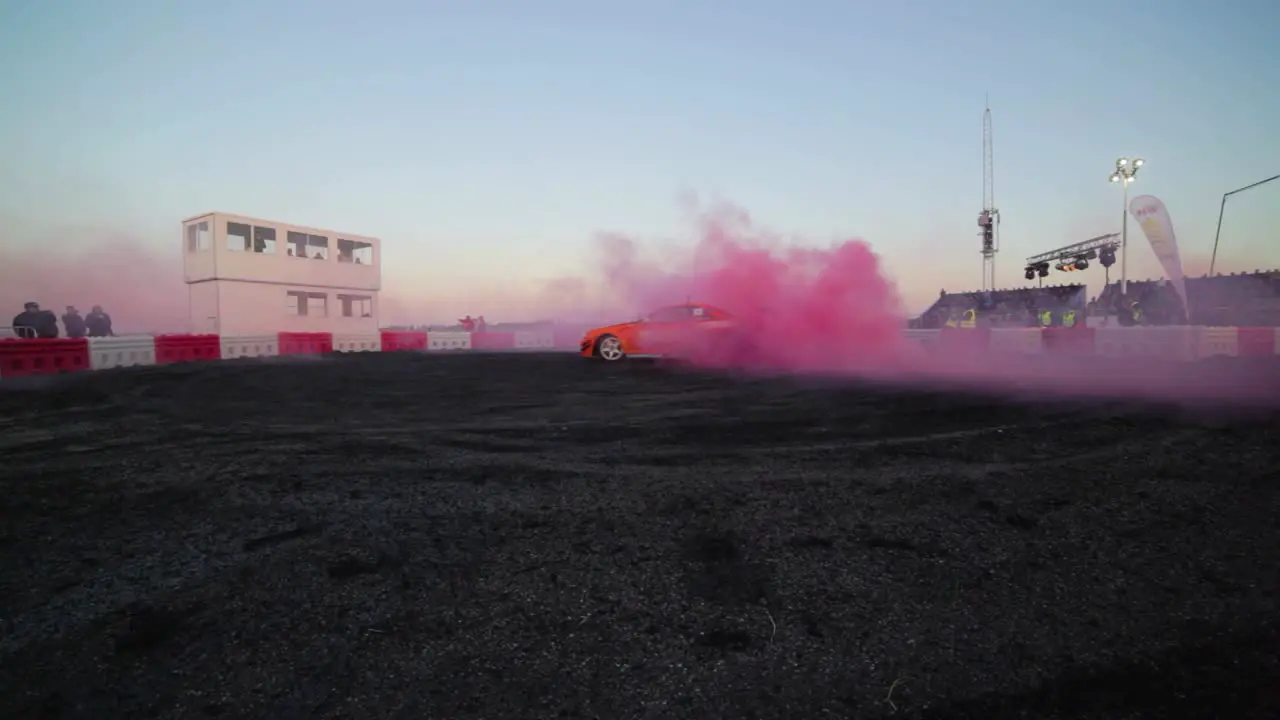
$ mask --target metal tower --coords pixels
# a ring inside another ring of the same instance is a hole
[[[979,234],[982,239],[983,276],[982,287],[983,291],[996,289],[996,255],[999,250],[999,234],[1000,214],[994,203],[994,184],[992,115],[988,104],[983,115],[983,207],[978,219]]]

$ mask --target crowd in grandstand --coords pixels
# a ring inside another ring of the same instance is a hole
[[[53,311],[42,309],[37,302],[26,302],[23,311],[12,319],[12,332],[17,338],[32,339],[58,338],[61,334],[57,317]],[[111,317],[101,306],[95,305],[87,316],[81,316],[76,306],[67,306],[62,318],[62,325],[67,338],[100,337],[114,336]]]
[[[1280,270],[1256,271],[1251,272],[1189,278],[1185,281],[1188,296],[1189,322],[1199,325],[1228,326],[1280,326]],[[1137,301],[1151,324],[1174,324],[1181,321],[1181,304],[1172,285],[1165,281],[1144,281],[1128,282],[1128,299],[1130,303]],[[1105,288],[1097,300],[1099,313],[1124,305],[1118,284],[1113,284]]]
[[[934,329],[946,326],[969,327],[980,325],[994,327],[1034,327],[1044,325],[1072,325],[1082,318],[1086,309],[1084,285],[1067,285],[975,292],[955,293],[941,292],[937,301],[921,316],[918,327]]]
[[[1121,325],[1156,325],[1189,324],[1223,326],[1280,326],[1280,269],[1186,279],[1188,302],[1185,308],[1173,285],[1165,280],[1129,281],[1123,294],[1119,282],[1108,283],[1097,297],[1086,301],[1086,287],[1080,284],[955,293],[941,292],[937,301],[912,326],[924,328],[988,326],[1001,327],[1073,326],[1091,318],[1112,320]]]

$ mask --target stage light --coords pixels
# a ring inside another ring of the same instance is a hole
[[[1115,247],[1105,247],[1099,254],[1099,263],[1105,268],[1109,268],[1116,263]]]
[[[1089,266],[1089,262],[1087,258],[1081,257],[1075,261],[1074,265],[1077,270],[1086,270]]]
[[[1025,270],[1025,279],[1030,280],[1035,279],[1036,273],[1035,269],[1031,267],[1027,267]]]

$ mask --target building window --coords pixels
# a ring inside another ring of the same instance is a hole
[[[269,227],[254,226],[253,231],[253,252],[260,254],[275,254],[276,250],[276,229]]]
[[[338,258],[336,259],[340,262],[368,265],[373,265],[373,248],[372,243],[343,239],[337,239]]]
[[[287,315],[298,316],[307,316],[307,292],[287,291],[286,296],[285,310]]]
[[[287,235],[288,251],[289,256],[322,260],[327,260],[329,239],[325,236],[311,235],[299,232],[289,231]]]
[[[241,223],[228,222],[226,226],[226,244],[227,250],[237,252],[244,252],[249,249],[252,230],[250,225]]]
[[[354,317],[367,318],[372,317],[372,298],[368,296],[347,295],[341,294],[337,296],[341,304],[342,312],[342,317]]]
[[[300,291],[286,291],[285,311],[288,316],[328,317],[327,295],[323,293]]]
[[[227,250],[235,252],[252,252],[260,254],[275,254],[276,230],[270,227],[254,226],[244,223],[228,222],[226,226],[227,230]]]
[[[207,220],[186,225],[186,242],[187,252],[193,253],[206,251],[211,249],[212,245],[212,240],[210,230],[210,224]]]

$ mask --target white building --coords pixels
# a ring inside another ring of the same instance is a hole
[[[189,310],[192,333],[216,333],[226,336],[260,336],[285,331],[364,335],[378,333],[378,295],[381,285],[379,240],[367,237],[216,212],[183,220],[185,280],[189,289]]]

